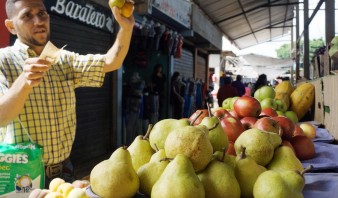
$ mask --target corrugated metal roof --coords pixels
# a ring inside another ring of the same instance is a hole
[[[275,38],[290,34],[291,28],[293,24],[295,6],[300,2],[297,0],[206,0],[193,0],[194,3],[198,5],[211,21],[224,33],[226,37],[236,45],[240,50],[258,44],[275,39]]]

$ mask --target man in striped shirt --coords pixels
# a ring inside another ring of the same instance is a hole
[[[102,85],[105,73],[119,69],[124,60],[129,48],[134,22],[133,16],[126,18],[120,14],[120,9],[113,7],[112,12],[120,27],[115,42],[106,54],[93,54],[83,55],[73,52],[62,50],[57,61],[53,62],[39,58],[42,51],[49,40],[50,28],[50,19],[42,0],[7,0],[6,5],[7,18],[5,24],[9,32],[17,36],[15,45],[0,49],[0,142],[13,143],[28,141],[27,132],[34,141],[43,146],[44,150],[43,158],[46,167],[53,167],[54,165],[69,166],[69,157],[75,135],[76,119],[74,88],[85,86],[98,87]],[[62,168],[60,174],[50,173],[46,171],[47,178],[62,177]]]

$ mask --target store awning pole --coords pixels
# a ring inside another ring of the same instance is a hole
[[[326,44],[329,44],[332,39],[334,38],[335,34],[335,1],[333,0],[326,0],[325,3],[325,16],[326,40]]]
[[[309,73],[310,75],[309,68],[310,68],[309,61],[309,13],[309,4],[308,0],[304,0],[304,50],[303,59],[304,77],[307,79],[309,79]]]
[[[300,55],[300,42],[298,42],[300,37],[300,36],[299,32],[300,34],[299,18],[300,18],[299,13],[299,3],[296,7],[296,58],[295,63],[296,61],[296,66],[295,73],[296,81],[298,80],[300,76],[299,73],[300,63],[299,59]]]

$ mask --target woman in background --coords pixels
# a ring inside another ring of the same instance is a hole
[[[183,109],[184,99],[181,95],[182,84],[180,74],[179,72],[174,72],[174,73],[171,79],[171,93],[170,100],[172,107],[172,114],[174,119],[181,119],[183,116]]]

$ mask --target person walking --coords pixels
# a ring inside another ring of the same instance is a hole
[[[217,94],[217,98],[219,107],[222,107],[222,103],[225,99],[237,96],[239,96],[238,92],[236,88],[232,86],[232,78],[230,77],[225,77],[224,80],[224,85],[220,87]]]
[[[242,75],[237,75],[236,78],[236,80],[232,82],[232,86],[236,88],[238,92],[238,95],[241,96],[245,94],[245,86],[243,82],[242,81],[242,77],[243,79]]]
[[[172,107],[172,114],[174,119],[181,119],[183,116],[184,102],[184,98],[181,94],[183,86],[184,86],[181,80],[180,73],[175,71],[171,79],[171,94],[170,99]]]

